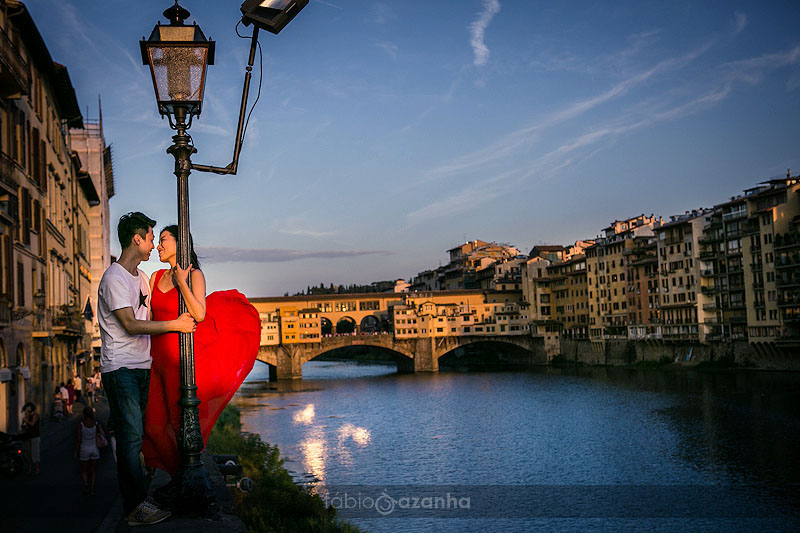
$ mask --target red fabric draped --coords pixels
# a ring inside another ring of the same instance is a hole
[[[242,294],[235,290],[211,293],[206,300],[206,317],[198,325],[194,335],[195,363],[195,381],[197,385],[197,395],[200,400],[199,417],[204,446],[217,419],[252,368],[259,350],[260,338],[260,319],[257,311]],[[177,441],[180,426],[181,412],[178,402],[180,395],[179,335],[175,332],[152,337],[151,355],[153,359],[144,428],[143,451],[146,464],[174,474],[181,465]],[[174,320],[178,314],[178,292],[175,287],[164,293],[157,286],[166,270],[157,271],[151,301],[153,321]]]

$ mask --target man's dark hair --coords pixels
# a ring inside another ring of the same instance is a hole
[[[130,245],[134,235],[138,235],[143,238],[146,238],[149,229],[155,227],[156,221],[151,219],[141,212],[131,212],[121,216],[118,225],[118,236],[120,244],[123,250]]]

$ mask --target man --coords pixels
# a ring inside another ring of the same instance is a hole
[[[150,351],[150,336],[170,332],[192,333],[197,326],[189,313],[182,314],[175,320],[159,322],[151,321],[149,309],[150,295],[148,278],[138,267],[139,263],[148,259],[154,247],[153,226],[157,223],[139,211],[122,215],[118,224],[118,236],[122,250],[119,260],[106,270],[99,285],[98,296],[98,319],[101,331],[101,368],[102,384],[107,396],[117,443],[117,465],[118,481],[123,501],[123,508],[128,524],[132,526],[158,523],[171,515],[146,499],[147,495],[145,476],[139,457],[142,445],[143,420],[148,394],[151,362]]]
[[[75,392],[75,401],[82,402],[82,381],[79,374],[76,373],[73,378],[73,384]]]
[[[69,404],[69,394],[64,382],[61,381],[59,391],[61,400],[62,400],[66,417],[68,418],[71,414],[71,407]]]

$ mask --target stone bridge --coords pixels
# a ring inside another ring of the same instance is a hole
[[[533,337],[528,334],[493,336],[467,336],[423,337],[404,339],[397,339],[391,334],[374,334],[370,335],[338,335],[325,337],[319,342],[261,346],[257,359],[270,365],[270,379],[301,379],[303,364],[329,351],[349,346],[372,346],[395,354],[399,372],[437,372],[439,368],[439,358],[457,348],[478,343],[498,343],[515,346],[531,353],[534,362],[543,364],[547,363],[544,341],[541,337]]]

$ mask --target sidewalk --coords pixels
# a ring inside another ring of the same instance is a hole
[[[74,531],[86,532],[96,530],[104,520],[119,493],[116,478],[116,467],[110,447],[103,450],[97,464],[96,491],[94,496],[83,495],[79,461],[73,457],[75,437],[84,405],[75,402],[72,417],[59,422],[43,417],[41,428],[41,473],[37,476],[22,475],[10,480],[0,479],[0,499],[3,511],[0,519],[2,531],[27,532],[56,531],[63,533]],[[95,405],[98,420],[106,427],[109,413],[107,404],[104,398]]]
[[[96,532],[100,533],[125,532],[131,530],[122,516],[122,503],[117,484],[116,465],[109,447],[101,451],[101,457],[97,464],[97,473],[95,497],[82,494],[79,463],[73,456],[76,431],[82,416],[83,404],[75,403],[72,417],[60,422],[48,419],[41,421],[41,474],[37,476],[22,475],[10,480],[0,479],[0,531],[31,532],[56,531],[60,533],[81,532]],[[204,452],[203,459],[217,495],[217,502],[221,510],[221,521],[212,521],[175,515],[160,524],[135,528],[136,531],[156,532],[201,532],[224,531],[228,533],[245,533],[247,529],[235,513],[233,498],[227,490],[222,477],[211,458]],[[95,406],[97,417],[106,429],[109,412],[104,396]],[[151,484],[150,491],[168,482],[168,474],[159,471]]]

